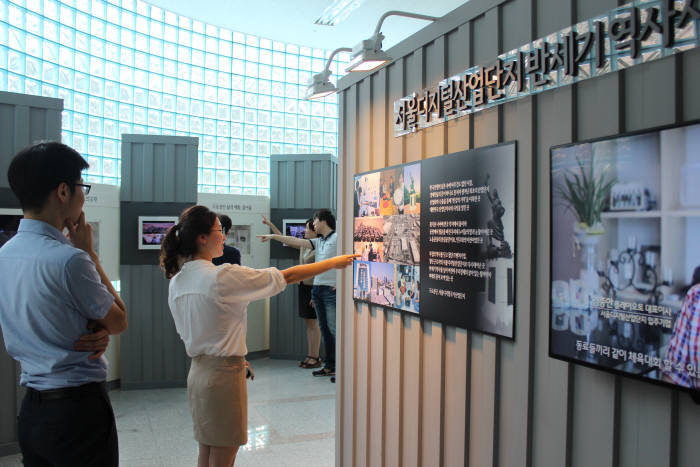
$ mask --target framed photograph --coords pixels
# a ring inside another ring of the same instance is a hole
[[[168,230],[178,222],[178,216],[138,216],[138,249],[143,250],[159,250]]]
[[[302,239],[304,238],[305,229],[306,225],[306,219],[283,219],[283,234],[286,236],[291,236]]]

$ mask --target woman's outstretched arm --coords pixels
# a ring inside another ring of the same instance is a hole
[[[347,255],[339,255],[319,262],[291,267],[282,271],[283,276],[288,284],[296,283],[333,269],[342,269],[352,264],[354,259],[361,255],[356,254],[351,254]]]

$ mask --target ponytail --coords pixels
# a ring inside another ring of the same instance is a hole
[[[180,269],[179,256],[179,249],[180,243],[178,233],[182,226],[179,223],[169,228],[161,245],[160,265],[164,272],[167,279],[169,279],[177,273]]]
[[[198,250],[197,237],[201,234],[209,234],[216,221],[216,214],[204,206],[197,205],[187,208],[180,216],[179,222],[168,230],[164,239],[161,245],[160,266],[163,270],[167,279],[171,278],[179,272],[184,259],[196,255]]]

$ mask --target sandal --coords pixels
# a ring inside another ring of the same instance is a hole
[[[307,355],[304,360],[300,361],[298,366],[304,368],[307,363],[310,362],[308,361],[314,357],[310,357],[312,356]]]
[[[303,368],[309,369],[316,368],[320,367],[322,364],[321,358],[309,357],[309,359],[303,364],[300,366]]]

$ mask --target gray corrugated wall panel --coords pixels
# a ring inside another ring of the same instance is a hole
[[[502,132],[504,141],[517,141],[518,172],[516,181],[518,189],[516,227],[516,243],[518,250],[516,261],[516,319],[514,342],[500,342],[500,372],[497,427],[496,438],[498,442],[496,454],[499,466],[513,467],[526,465],[528,457],[529,397],[531,393],[532,365],[529,350],[532,344],[531,326],[536,310],[531,307],[531,292],[534,286],[532,274],[533,254],[531,243],[533,236],[533,222],[534,210],[533,167],[535,156],[533,152],[534,127],[533,116],[534,101],[531,97],[503,105],[503,127]],[[531,0],[518,0],[504,4],[501,10],[502,32],[501,37],[503,50],[511,50],[533,39]]]
[[[298,288],[297,284],[288,286],[283,292],[270,298],[270,357],[275,358],[295,359],[304,357],[307,353],[306,336],[306,328],[303,320],[298,316]],[[280,269],[285,269],[297,263],[292,259],[276,260],[272,259],[271,265]]]
[[[679,394],[678,399],[678,419],[676,429],[678,437],[678,449],[677,466],[687,466],[697,463],[697,433],[700,433],[700,405],[695,403],[686,394]],[[700,119],[700,89],[697,85],[697,78],[700,74],[700,49],[684,52],[681,57],[681,95],[683,99],[682,117],[686,120]]]
[[[335,208],[337,185],[337,158],[329,154],[286,154],[271,156],[271,209],[309,209],[320,205]]]
[[[181,387],[186,384],[187,368],[187,359],[184,349],[184,345],[177,335],[167,303],[167,291],[168,283],[159,267],[154,265],[141,265],[137,266],[121,266],[120,271],[122,283],[122,297],[126,305],[129,327],[121,337],[121,386],[125,389],[133,389],[161,387]]]
[[[700,118],[700,92],[695,82],[700,70],[700,50],[691,50],[677,56],[510,103],[497,110],[473,117],[474,143],[468,138],[469,117],[447,122],[447,153],[491,142],[496,128],[503,141],[518,140],[518,238],[516,336],[513,342],[499,342],[480,356],[498,366],[493,397],[497,421],[491,426],[490,413],[473,417],[468,409],[463,413],[464,444],[495,455],[466,453],[476,465],[511,466],[620,466],[635,465],[688,466],[697,464],[695,434],[700,428],[700,409],[685,394],[551,359],[548,354],[549,264],[549,148],[556,144]],[[376,446],[368,436],[376,430],[364,430],[367,412],[381,411],[383,461],[392,466],[401,458],[404,466],[422,464],[462,465],[464,459],[447,431],[443,450],[452,445],[451,452],[434,452],[434,445],[416,433],[417,408],[426,409],[425,390],[432,387],[430,365],[442,365],[445,381],[465,381],[472,391],[465,396],[474,411],[474,388],[480,375],[468,354],[462,363],[471,377],[452,378],[458,367],[449,361],[465,339],[447,327],[444,344],[450,352],[445,364],[427,355],[440,355],[438,343],[414,328],[411,319],[404,319],[400,331],[388,317],[384,329],[385,355],[379,362],[374,357],[379,328],[365,306],[359,305],[355,314],[342,314],[339,341],[340,372],[337,464],[343,466],[367,465],[367,459],[377,461]],[[439,37],[428,37],[425,29],[395,48],[403,50],[386,69],[387,93],[380,92],[381,72],[372,73],[370,89],[366,89],[367,74],[341,78],[341,154],[343,180],[347,183],[355,172],[373,169],[384,158],[389,166],[424,156],[439,147],[439,132],[424,131],[396,139],[390,131],[384,156],[380,134],[387,123],[373,121],[368,131],[363,123],[366,96],[386,101],[370,103],[391,110],[394,101],[418,89],[436,85],[428,77],[435,60],[432,43]],[[486,8],[476,17],[449,18],[457,26],[446,29],[446,76],[495,58],[495,43],[504,51],[615,7],[618,1],[513,0],[500,3],[496,41],[491,26],[484,27],[496,13]],[[446,385],[444,431],[463,410]],[[380,367],[390,369],[395,365],[401,369],[392,378],[386,377],[379,389],[369,382]],[[467,344],[472,359],[483,349],[484,338],[475,338]],[[384,399],[382,408],[375,405],[377,391],[393,395]],[[485,5],[473,0],[459,10]],[[474,48],[476,60],[469,61],[469,48]],[[350,207],[338,205],[338,212],[347,213]],[[435,29],[446,24],[444,19],[434,25]],[[345,203],[353,197],[344,192]]]
[[[168,283],[157,264],[157,256],[153,255],[153,264],[143,264],[143,255],[122,255],[124,259],[129,257],[132,264],[121,264],[122,294],[127,308],[129,327],[121,338],[121,382],[124,389],[183,386],[186,382],[188,363],[183,344],[176,332],[167,302]],[[162,212],[163,215],[180,213],[183,204],[196,203],[197,163],[198,138],[189,137],[124,134],[122,138],[122,182],[121,201],[137,211],[142,210],[164,209],[177,212]]]
[[[682,65],[682,81],[683,111],[682,116],[685,121],[691,120],[700,119],[700,86],[697,85],[697,77],[700,76],[700,49],[696,49],[682,53],[680,58]]]
[[[41,97],[4,92],[0,92],[0,187],[9,187],[6,175],[12,157],[21,149],[28,146],[32,143],[41,140],[61,141],[61,113],[63,106],[63,101],[59,99]]]
[[[0,188],[10,197],[9,184],[6,173],[13,156],[21,149],[39,140],[60,141],[61,113],[63,106],[63,100],[4,92],[0,92]],[[24,391],[19,385],[19,376],[20,366],[5,350],[4,342],[0,334],[0,457],[19,452],[16,424],[16,419]],[[0,208],[15,206],[2,204]],[[16,201],[12,195],[12,201]]]
[[[571,467],[583,467],[593,465],[604,467],[614,465],[615,411],[616,379],[613,375],[574,365],[571,431]],[[575,139],[580,140],[594,138],[616,133],[619,129],[619,76],[612,74],[601,78],[585,81],[577,84],[573,87],[576,106]],[[577,2],[576,20],[583,20],[612,9],[618,4],[613,0],[598,0],[586,2]],[[590,426],[596,426],[596,430],[591,430]]]
[[[196,202],[197,164],[197,156],[198,138],[192,137],[124,134],[122,138],[122,178],[121,201],[156,202]]]

